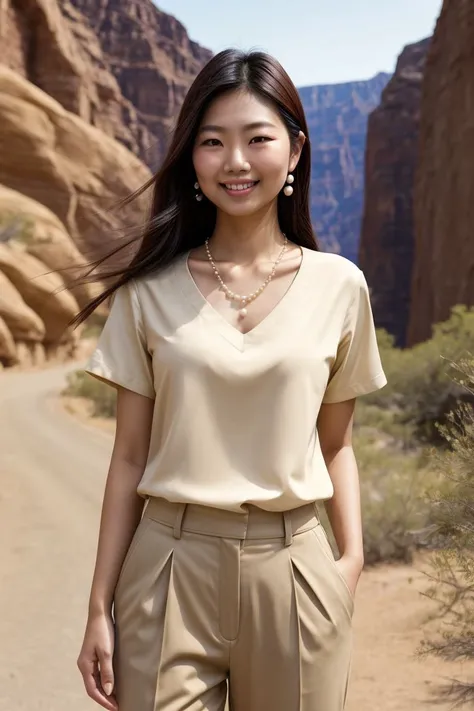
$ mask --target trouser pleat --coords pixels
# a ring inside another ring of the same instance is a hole
[[[228,683],[230,711],[343,711],[350,672],[353,599],[337,565],[318,519],[308,509],[280,518],[255,512],[245,518],[220,511],[207,512],[192,506],[154,505],[140,524],[123,565],[115,595],[116,643],[114,661],[119,711],[223,711]],[[248,522],[251,536],[245,537]]]

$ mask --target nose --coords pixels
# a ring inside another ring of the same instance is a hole
[[[241,148],[237,147],[233,149],[230,149],[226,157],[224,166],[224,170],[228,173],[236,174],[237,173],[248,172],[250,169],[250,164],[246,158]]]

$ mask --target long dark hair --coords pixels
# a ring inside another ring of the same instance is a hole
[[[278,217],[281,230],[294,243],[315,250],[319,249],[312,227],[309,211],[309,196],[311,165],[310,145],[304,110],[297,90],[287,73],[276,59],[266,53],[258,51],[245,52],[235,49],[227,49],[214,56],[199,73],[187,93],[181,108],[168,150],[160,168],[150,181],[125,200],[129,202],[149,188],[153,188],[150,214],[139,234],[89,265],[90,269],[82,280],[89,282],[112,278],[116,280],[83,308],[69,324],[73,326],[78,325],[90,316],[99,305],[130,280],[152,273],[167,266],[180,254],[203,244],[213,234],[216,218],[216,207],[209,201],[196,202],[193,185],[196,179],[192,161],[193,144],[203,116],[209,105],[216,97],[230,90],[244,89],[269,102],[276,108],[287,129],[293,144],[301,129],[306,138],[298,164],[294,172],[293,194],[290,198],[278,195]],[[138,240],[140,244],[128,265],[100,275],[89,276],[111,257]]]

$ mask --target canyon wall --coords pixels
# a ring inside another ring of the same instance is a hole
[[[407,331],[407,343],[411,345],[430,337],[431,325],[446,319],[452,306],[456,304],[474,305],[474,125],[474,3],[461,0],[445,0],[427,57],[421,102],[420,143],[414,195],[415,244],[411,291],[411,305]]]
[[[414,254],[413,193],[418,153],[421,97],[424,67],[430,42],[430,38],[405,47],[398,60],[395,73],[383,91],[380,105],[371,113],[368,123],[367,144],[365,160],[365,194],[359,251],[359,265],[364,272],[371,289],[373,310],[376,323],[394,335],[397,345],[402,346],[406,344],[406,333],[411,305],[411,284]]]

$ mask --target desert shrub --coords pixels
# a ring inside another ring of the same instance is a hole
[[[34,224],[31,217],[11,211],[5,211],[0,214],[0,243],[7,242],[11,239],[13,239],[19,242],[27,243],[32,239],[34,228]]]
[[[366,563],[371,564],[383,561],[398,561],[411,562],[417,544],[414,532],[427,526],[429,522],[429,508],[426,502],[426,491],[433,483],[433,472],[428,466],[425,452],[422,448],[413,446],[413,438],[410,425],[399,423],[393,413],[365,405],[360,423],[354,430],[353,445],[359,468],[362,513],[364,537],[364,554]],[[379,415],[377,428],[377,409]]]
[[[413,435],[421,442],[445,445],[437,426],[446,422],[447,415],[460,400],[474,402],[473,396],[462,388],[453,377],[453,368],[452,364],[474,351],[474,309],[459,305],[453,308],[449,319],[434,326],[432,338],[409,349],[400,350],[393,346],[393,339],[383,331],[378,331],[378,340],[383,364],[388,380],[387,386],[381,390],[367,396],[368,403],[389,409],[396,414],[396,422],[413,425]]]
[[[99,336],[105,324],[107,317],[107,313],[100,311],[95,311],[87,320],[81,335],[82,339],[86,338],[97,339]]]
[[[395,349],[392,336],[379,330],[377,334],[380,352],[388,383],[386,387],[361,399],[357,404],[354,434],[354,446],[360,474],[361,500],[364,531],[364,550],[366,563],[391,560],[411,561],[416,547],[436,545],[432,539],[428,542],[421,539],[417,532],[428,530],[433,523],[433,509],[426,494],[436,490],[440,482],[440,468],[433,466],[432,451],[427,448],[434,445],[442,452],[447,445],[443,432],[453,407],[468,403],[473,394],[453,377],[456,358],[474,348],[474,311],[462,306],[454,307],[449,320],[434,327],[432,339],[409,349]]]
[[[67,382],[67,386],[63,392],[64,395],[69,396],[86,398],[92,403],[93,409],[92,416],[113,418],[116,413],[116,389],[82,371],[77,371],[68,375]]]
[[[413,423],[407,421],[403,421],[399,416],[399,410],[395,407],[381,407],[373,404],[369,399],[364,397],[357,401],[356,416],[354,426],[354,432],[356,436],[360,433],[364,433],[366,437],[372,433],[378,441],[382,440],[386,445],[390,445],[394,450],[403,451],[419,451],[421,446],[415,435]]]
[[[435,539],[437,548],[430,561],[430,586],[426,593],[436,604],[437,609],[434,618],[441,622],[438,637],[425,639],[418,651],[420,655],[432,654],[450,661],[467,661],[472,663],[474,659],[474,409],[471,403],[463,402],[448,415],[446,423],[438,428],[447,446],[442,450],[431,450],[432,466],[439,472],[441,479],[438,488],[429,494],[432,524],[429,528],[430,537]],[[474,703],[474,675],[471,682],[453,680],[448,684],[437,688],[439,698],[449,698],[457,706]],[[474,359],[463,359],[456,367],[457,372],[456,383],[469,394],[474,397]]]
[[[364,542],[364,557],[366,565],[382,562],[396,561],[411,562],[418,544],[416,532],[427,527],[430,522],[430,509],[426,499],[426,491],[434,486],[437,476],[429,465],[427,454],[414,438],[409,424],[403,424],[397,421],[395,412],[366,403],[362,398],[357,404],[353,441],[353,445],[359,471]],[[335,552],[337,548],[324,508],[319,506],[322,522],[326,529]]]

